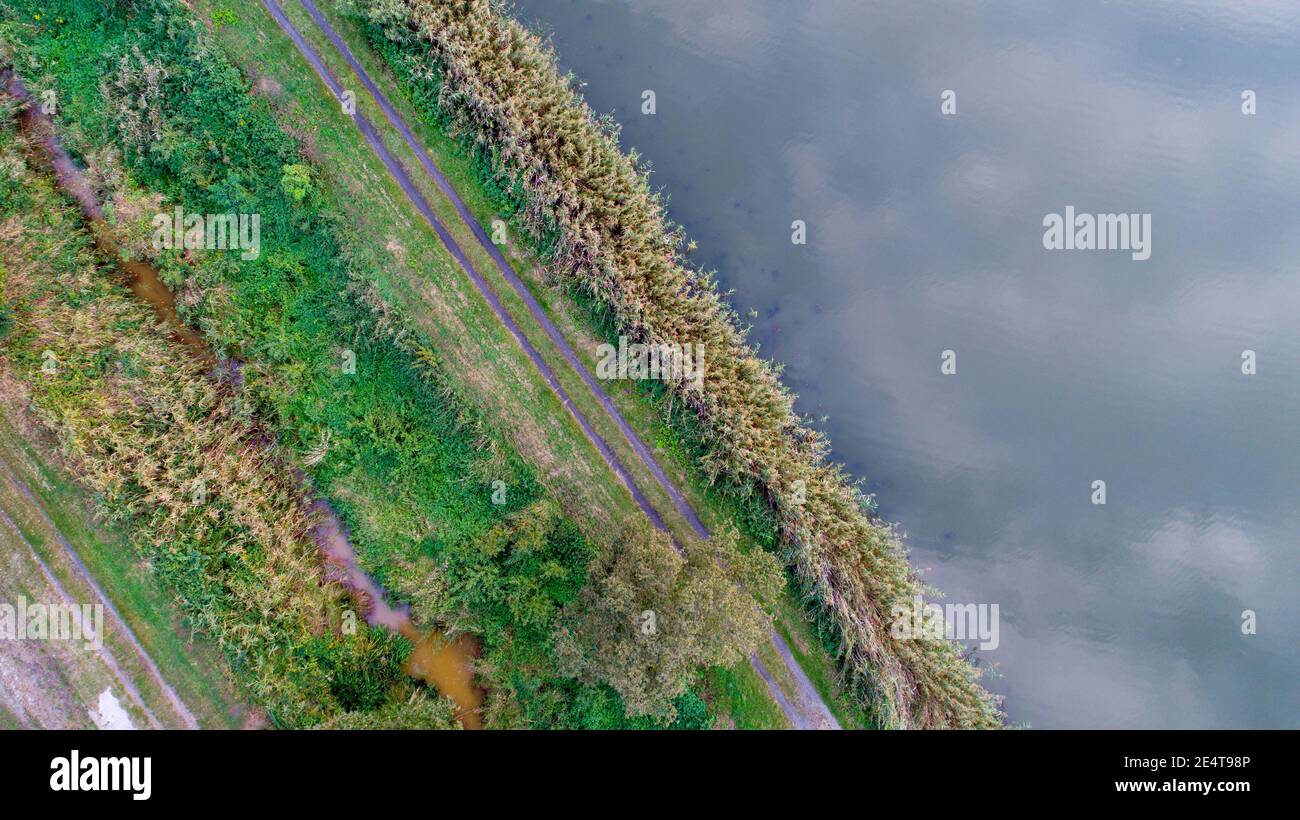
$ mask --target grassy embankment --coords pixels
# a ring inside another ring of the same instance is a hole
[[[369,215],[382,210],[389,200],[377,197],[367,164],[354,161],[358,154],[368,156],[368,147],[331,99],[322,97],[307,68],[255,2],[199,4],[199,8],[213,10],[219,40],[230,45],[230,54],[294,100],[292,105],[277,105],[277,117],[295,131],[310,132],[322,164],[331,168],[330,179],[343,181],[349,191],[347,201],[355,213]],[[541,328],[525,320],[520,324],[531,342],[552,367],[579,408],[616,452],[679,541],[692,537],[689,523],[681,517],[603,409],[592,397]],[[730,668],[717,668],[706,671],[706,694],[728,723],[747,728],[776,728],[788,725],[763,681],[748,664]],[[497,294],[514,316],[527,317],[527,309],[516,294],[497,274],[494,266],[449,202],[423,174],[412,173],[416,183],[478,270],[488,276]],[[367,94],[358,94],[358,106],[380,132],[390,150],[414,171],[419,167],[404,141],[388,124]],[[339,78],[351,77],[347,67],[328,46],[298,5],[286,2],[284,9]],[[457,144],[438,133],[439,142],[435,154],[441,164],[454,153],[457,188],[481,196]],[[773,647],[764,643],[759,654],[790,697],[795,689]],[[430,235],[409,223],[398,227],[396,235],[404,247],[422,247]],[[785,603],[783,632],[798,634],[809,631],[792,604]],[[807,664],[812,678],[828,682],[833,668],[827,657],[810,657]],[[552,292],[544,303],[553,318],[572,327],[571,318],[556,313],[554,306],[563,304],[563,294]],[[353,32],[354,48],[379,72],[385,68],[365,47],[364,38]],[[726,509],[703,513],[711,529],[726,525]],[[858,725],[843,700],[832,705],[844,725]],[[616,478],[595,461],[587,470],[605,473],[598,481],[616,483]],[[338,166],[325,146],[335,141],[341,146]],[[569,339],[583,355],[589,352],[578,337],[569,332]],[[537,270],[521,258],[514,261],[517,270]],[[404,104],[407,121],[419,125],[414,111]],[[448,287],[465,290],[460,282],[442,283],[439,294]],[[432,303],[415,310],[442,310]],[[701,499],[697,493],[692,504],[700,511]],[[317,131],[321,123],[330,123],[334,128]],[[581,502],[579,508],[590,511],[590,501]],[[488,207],[482,202],[475,202],[476,210]],[[437,293],[424,297],[436,301]],[[800,639],[814,644],[806,634]],[[649,424],[640,426],[644,436]]]
[[[591,372],[596,373],[596,349],[603,340],[590,316],[574,305],[567,291],[546,274],[544,257],[511,213],[516,206],[500,189],[482,158],[455,138],[428,90],[400,69],[402,55],[355,18],[338,13],[329,2],[318,4],[368,72],[384,87],[389,98],[482,225],[490,230],[495,219],[508,219],[512,223],[507,258]],[[749,547],[761,543],[773,548],[778,540],[773,519],[761,505],[712,487],[693,465],[694,456],[682,433],[665,418],[659,396],[628,380],[604,381],[604,387],[629,423],[651,447],[667,473],[711,531],[738,522]],[[797,585],[793,583],[775,613],[778,630],[841,724],[847,728],[869,725],[868,718],[838,678],[831,642],[822,638],[801,607]],[[707,674],[711,696],[728,704],[739,725],[757,728],[782,725],[784,720],[762,681],[752,669],[711,669]],[[678,538],[688,537],[689,527],[641,464],[608,415],[590,397],[575,375],[566,387],[643,487],[649,487],[652,502]],[[424,186],[425,197],[438,208],[459,241],[517,316],[526,310],[443,195],[431,183]],[[340,78],[353,76],[343,59],[338,58],[298,3],[285,2],[286,12]],[[358,93],[358,106],[379,129],[391,150],[415,169],[416,161],[367,94]],[[774,648],[765,645],[759,655],[788,696],[795,688]],[[570,373],[541,329],[532,328],[531,339],[562,375]]]
[[[479,161],[447,134],[446,123],[431,117],[428,108],[414,106],[408,96],[408,83],[402,82],[370,46],[359,22],[336,13],[326,4],[323,10],[370,73],[388,89],[390,99],[488,231],[504,211],[490,187],[484,185]],[[628,382],[606,382],[605,387],[629,422],[650,445],[663,467],[711,531],[742,521],[747,532],[772,530],[759,509],[747,508],[707,485],[690,467],[691,457],[673,429],[664,424],[655,402]],[[561,378],[569,394],[615,450],[679,541],[692,536],[689,523],[680,515],[607,414],[592,397],[541,328],[524,321],[525,332]],[[778,603],[775,624],[842,726],[866,726],[867,718],[837,681],[834,661],[800,607],[793,590]],[[759,675],[749,666],[711,669],[706,674],[707,694],[739,726],[749,728],[781,727],[787,723]],[[565,292],[546,281],[545,272],[526,242],[513,242],[508,249],[509,261],[593,374],[597,337],[582,321]],[[425,196],[514,316],[527,316],[527,308],[498,272],[452,205],[423,174],[412,173]],[[297,3],[282,4],[287,14],[346,86],[352,73]],[[358,93],[358,108],[376,125],[390,150],[414,173],[419,167],[405,143],[366,93]],[[239,34],[240,23],[234,21],[219,32],[258,65],[265,64],[267,48]],[[789,698],[797,689],[774,647],[764,644],[758,654]],[[221,9],[251,9],[256,18],[259,2],[215,3]],[[366,148],[358,135],[351,136],[359,151]],[[747,549],[756,539],[745,536]]]
[[[842,674],[879,725],[901,727],[1000,726],[998,703],[978,684],[978,672],[947,642],[898,640],[889,634],[893,608],[923,590],[893,529],[875,518],[870,502],[841,469],[826,462],[830,444],[793,411],[793,398],[779,382],[779,369],[756,356],[711,276],[689,265],[682,230],[668,220],[635,155],[623,155],[612,124],[595,117],[556,66],[544,44],[490,0],[402,0],[360,7],[370,20],[370,35],[419,104],[454,127],[479,160],[480,181],[499,194],[499,206],[547,258],[556,277],[568,285],[591,328],[608,341],[624,334],[639,342],[704,344],[710,365],[702,392],[682,382],[667,390],[647,385],[699,474],[741,503],[761,540],[782,551],[826,641],[842,659]]]
[[[216,21],[216,40],[228,46],[227,53],[258,80],[257,85],[273,101],[276,118],[291,132],[307,136],[314,157],[332,181],[346,192],[343,201],[355,218],[371,222],[402,208],[402,195],[388,179],[361,137],[334,100],[325,95],[309,69],[256,2],[201,4],[196,4]],[[406,254],[419,253],[421,262],[373,272],[378,281],[430,278],[438,285],[432,290],[419,289],[408,305],[411,320],[438,345],[456,346],[455,333],[442,332],[436,323],[449,313],[448,299],[459,300],[454,308],[477,317],[477,300],[454,267],[449,278],[443,274],[450,261],[435,239],[408,207],[404,215],[375,229],[390,245],[395,241]],[[680,541],[690,537],[689,524],[680,517],[614,425],[539,327],[525,320],[520,324],[531,342],[554,369],[570,396],[612,447]],[[781,727],[787,722],[760,678],[747,664],[707,671],[707,694],[728,723],[751,728]],[[527,317],[527,310],[514,291],[496,276],[495,269],[449,201],[422,174],[412,173],[416,184],[478,270],[489,277],[497,294],[514,316]],[[419,169],[405,142],[392,130],[369,96],[363,93],[356,98],[361,111],[378,128],[387,146],[411,170]],[[352,76],[296,3],[285,3],[286,12],[340,79]],[[557,484],[575,500],[575,518],[603,528],[598,499],[587,495],[593,484],[574,483],[574,476],[561,476]],[[593,449],[565,445],[583,473],[594,477],[581,480],[616,486],[617,480],[595,456]],[[514,403],[504,414],[495,411],[496,397],[479,395],[469,400],[487,405],[489,421],[510,431],[524,414],[548,409]],[[492,380],[502,378],[498,372],[475,376],[489,364],[460,361],[449,377],[472,376],[470,391],[498,391]],[[535,448],[533,436],[512,437],[524,456],[547,464],[549,442]],[[518,358],[515,345],[498,330],[492,357]],[[781,662],[769,646],[761,650],[767,666],[781,676]],[[446,152],[457,152],[463,171],[465,159],[454,142],[441,137],[439,162]],[[384,68],[357,37],[360,52],[377,69]],[[527,371],[512,375],[540,385],[537,375]],[[726,516],[713,515],[709,526],[722,526]],[[471,177],[456,180],[463,190]],[[408,121],[415,123],[414,111],[407,109]],[[353,242],[374,242],[368,237],[357,237]]]
[[[332,151],[335,165],[309,166],[310,185],[298,198],[283,165],[299,165],[299,147],[277,127],[273,99],[288,93],[259,81],[264,96],[248,96],[242,78],[213,52],[173,4],[154,4],[163,13],[132,20],[106,17],[69,5],[43,13],[70,23],[61,28],[11,20],[4,29],[23,57],[19,64],[58,90],[70,142],[112,193],[128,201],[161,193],[192,212],[223,212],[231,209],[261,212],[263,251],[259,265],[236,264],[227,255],[159,259],[168,282],[183,294],[182,312],[219,348],[245,361],[241,412],[253,412],[273,428],[279,440],[348,519],[363,563],[391,589],[414,604],[414,615],[484,638],[486,672],[501,721],[533,725],[624,725],[612,691],[577,686],[547,675],[548,619],[581,583],[588,543],[566,520],[556,517],[541,487],[574,490],[552,472],[533,479],[527,466],[468,409],[458,390],[508,418],[572,482],[575,458],[567,459],[545,434],[561,430],[532,385],[518,377],[518,357],[454,288],[412,276],[412,254],[421,254],[421,271],[448,276],[448,263],[411,231],[408,214],[393,207],[391,189],[373,165],[353,178],[376,207],[360,220],[339,201],[352,202],[347,184],[335,188],[333,172],[355,167],[362,159],[348,144],[324,146],[329,130],[301,132],[307,155],[318,161]],[[481,555],[472,546],[488,534],[546,519],[547,552]],[[413,323],[400,312],[415,293],[440,296],[431,315],[438,320]],[[125,117],[115,93],[152,103],[142,119]],[[115,167],[97,141],[110,134],[127,155],[127,168]],[[578,482],[577,490],[562,497],[567,506],[608,488],[608,482]],[[505,506],[490,503],[493,480],[506,480],[510,501]],[[437,363],[431,330],[459,362]],[[343,349],[356,351],[357,373],[346,373],[338,366]],[[689,700],[679,706],[684,720],[700,725],[702,712]],[[603,499],[592,507],[597,520],[621,506]],[[397,267],[405,275],[384,278],[355,274]],[[137,128],[157,128],[157,139],[133,140]],[[308,94],[278,100],[282,106],[311,99]]]
[[[184,728],[183,716],[173,712],[134,652],[105,614],[103,656],[84,642],[27,640],[22,633],[0,643],[0,710],[8,712],[16,725],[32,728],[86,728],[92,725],[90,710],[97,709],[99,693],[106,691],[119,701],[136,727],[162,726]],[[23,601],[26,606],[75,605],[98,602],[93,592],[82,584],[59,547],[60,532],[54,526],[46,508],[8,468],[12,462],[13,430],[0,420],[0,554],[0,602],[18,608]],[[59,561],[57,572],[51,561]],[[15,386],[6,380],[6,389]]]

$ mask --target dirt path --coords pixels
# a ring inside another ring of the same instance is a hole
[[[26,546],[32,563],[38,568],[47,585],[61,601],[65,605],[75,611],[81,605],[69,593],[7,513],[0,509],[0,523],[12,532],[16,539]],[[131,678],[124,671],[112,653],[102,641],[104,635],[100,634],[101,642],[97,650],[98,655],[113,677],[143,714],[153,729],[162,729],[163,725],[149,706]],[[100,632],[108,631],[106,623]],[[104,601],[106,612],[111,607]]]
[[[28,487],[18,476],[5,468],[5,476],[26,498],[58,541],[79,580],[92,591],[104,608],[106,616],[105,629],[111,624],[131,646],[171,706],[174,712],[187,729],[199,729],[198,721],[173,688],[166,680],[158,667],[107,594],[94,578],[71,543],[66,539]],[[104,660],[134,700],[138,702],[156,728],[162,728],[153,713],[149,710],[139,692],[106,649],[101,649]],[[70,604],[73,600],[33,548],[32,556],[42,570],[51,586]],[[17,532],[16,526],[0,511],[4,521]]]
[[[301,5],[347,63],[380,107],[389,123],[398,132],[419,161],[424,170],[454,206],[465,225],[469,227],[482,247],[491,257],[499,272],[525,304],[534,321],[542,328],[575,372],[580,376],[591,393],[615,422],[626,439],[672,501],[679,514],[686,519],[699,537],[707,539],[709,535],[706,527],[680,491],[667,476],[649,448],[631,427],[524,283],[514,271],[500,250],[429,155],[427,148],[420,142],[340,37],[311,0],[301,0]]]
[[[578,410],[558,380],[554,372],[527,338],[483,277],[476,271],[456,241],[437,217],[404,168],[388,149],[371,123],[358,112],[353,118],[367,142],[406,195],[433,229],[500,321],[511,333],[561,402],[570,412],[611,469],[625,484],[637,503],[660,529],[665,529],[664,522],[634,482],[615,453]],[[337,99],[341,100],[344,89],[274,0],[263,0],[263,5]]]
[[[418,159],[422,167],[454,207],[520,299],[594,397],[615,422],[630,445],[699,537],[710,537],[701,519],[587,368],[511,266],[405,122],[348,47],[311,0],[299,0],[302,6],[349,66]],[[637,485],[614,452],[573,403],[552,370],[526,336],[445,226],[441,223],[400,162],[391,153],[370,121],[359,112],[351,115],[369,145],[432,228],[500,320],[514,337],[610,468],[626,486],[640,508],[660,530],[668,530],[662,518]],[[795,728],[841,728],[808,677],[774,630],[772,640],[798,688],[798,704],[792,704],[757,657],[750,660]],[[342,100],[345,89],[284,13],[277,0],[262,0],[264,7],[336,98]]]

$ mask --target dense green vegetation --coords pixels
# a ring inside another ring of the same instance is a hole
[[[529,467],[455,393],[431,344],[373,286],[369,272],[384,262],[347,222],[331,188],[243,75],[233,68],[184,6],[172,0],[142,0],[89,8],[74,2],[31,4],[7,4],[0,32],[33,90],[54,89],[68,147],[85,163],[125,250],[151,259],[179,298],[179,311],[221,355],[240,362],[230,395],[217,391],[205,410],[275,440],[286,462],[300,466],[348,524],[362,565],[399,600],[409,602],[417,624],[476,635],[481,643],[480,678],[488,690],[487,726],[658,726],[656,717],[626,718],[626,703],[606,682],[618,669],[577,680],[558,673],[552,656],[560,611],[580,612],[588,565],[598,550],[539,484]],[[367,630],[350,643],[330,634],[303,635],[267,627],[265,639],[285,655],[306,653],[309,666],[277,669],[291,684],[271,679],[235,645],[237,665],[281,725],[393,725],[405,717],[422,726],[446,716],[445,704],[409,698],[398,669],[406,643]],[[177,205],[189,213],[259,213],[262,245],[257,259],[241,260],[237,253],[160,252],[150,244],[149,217]],[[209,606],[205,629],[258,612],[254,599],[204,595],[192,576],[168,577],[187,605]],[[696,693],[677,689],[674,726],[709,726],[713,719]],[[203,541],[207,560],[195,549],[176,547],[174,553],[201,582],[221,560],[214,541]],[[303,677],[347,682],[310,709]],[[191,545],[193,520],[180,517],[168,523],[177,545]],[[284,524],[301,545],[301,513],[286,510]],[[185,386],[199,391],[201,379],[193,371]],[[281,479],[275,499],[288,498],[289,488]],[[199,529],[202,536],[223,539],[227,533]],[[102,371],[83,374],[91,389]],[[158,430],[146,411],[139,424]],[[106,455],[99,469],[117,469]]]
[[[488,229],[509,210],[482,155],[454,139],[452,125],[427,98],[427,87],[393,72],[389,63],[400,55],[381,56],[380,48],[392,52],[396,47],[385,38],[370,39],[364,20],[343,15],[326,3],[321,10],[384,91],[481,225]],[[626,420],[653,449],[659,462],[710,530],[720,531],[739,524],[744,552],[766,546],[775,553],[779,540],[772,512],[759,497],[725,494],[693,469],[692,445],[683,432],[662,419],[661,394],[645,389],[646,381],[606,381],[603,387]],[[842,727],[873,726],[871,718],[841,681],[834,656],[834,634],[817,626],[802,600],[798,579],[788,571],[787,589],[774,606],[776,625]],[[592,323],[560,284],[552,281],[528,243],[511,242],[507,260],[595,376],[599,340]],[[725,715],[724,725],[779,729],[790,725],[761,675],[749,663],[709,672],[701,693]],[[690,539],[691,526],[653,479],[611,418],[577,380],[568,386],[572,398],[620,455],[680,543]],[[221,36],[231,54],[238,53],[246,65],[263,66],[281,78],[293,78],[294,63],[279,64],[275,43],[258,40],[256,0],[245,0],[237,5],[249,19],[222,28]],[[476,258],[477,241],[448,200],[432,184],[424,192],[479,270],[491,276],[496,268],[486,253]],[[343,81],[353,73],[299,4],[289,3],[281,6],[306,38]],[[360,95],[358,105],[400,157],[404,144],[367,95]],[[796,697],[793,676],[781,673],[785,664],[772,646],[761,647],[758,655],[788,697]],[[331,134],[342,144],[350,144],[355,152],[366,148],[354,130],[340,127]],[[502,278],[495,289],[517,316],[527,308],[510,302],[514,292]],[[556,348],[549,357],[563,380],[570,373]],[[356,213],[371,213],[374,205],[353,190]],[[549,340],[539,329],[532,339],[547,357]],[[297,87],[294,100],[303,100],[305,91]],[[407,157],[408,168],[418,167]]]
[[[830,444],[793,411],[793,398],[780,383],[778,368],[756,356],[710,275],[689,265],[682,230],[669,221],[636,156],[621,153],[616,123],[593,115],[540,39],[523,29],[495,0],[386,0],[342,5],[368,21],[372,40],[416,97],[445,120],[480,158],[484,182],[588,310],[594,325],[610,340],[624,334],[636,341],[704,345],[710,363],[702,392],[683,382],[661,396],[665,414],[692,445],[700,472],[754,510],[758,501],[773,518],[783,552],[843,662],[843,670],[881,726],[1001,726],[999,705],[978,683],[978,672],[947,642],[893,640],[889,633],[889,612],[922,590],[893,529],[876,519],[869,502],[839,467],[825,462]]]
[[[673,549],[667,536],[647,525],[628,528],[600,557],[583,592],[582,606],[571,608],[566,614],[557,648],[562,670],[592,682],[606,682],[622,695],[631,713],[672,719],[675,715],[674,700],[683,694],[699,668],[735,666],[746,659],[740,647],[752,648],[764,644],[770,624],[745,591],[752,591],[769,604],[779,592],[781,575],[766,552],[740,553],[734,531],[688,543],[681,555]]]
[[[63,454],[100,498],[101,512],[109,522],[129,526],[132,542],[155,576],[175,594],[195,625],[217,640],[250,692],[277,725],[302,727],[352,711],[379,708],[406,686],[400,667],[406,647],[386,632],[360,628],[349,636],[336,628],[351,605],[340,586],[324,583],[297,489],[234,394],[208,379],[201,364],[174,344],[150,312],[110,279],[114,268],[98,258],[76,208],[27,166],[10,119],[0,134],[0,151],[4,158],[0,205],[5,245],[3,295],[15,318],[2,347],[5,361],[29,392],[34,415],[58,435]]]

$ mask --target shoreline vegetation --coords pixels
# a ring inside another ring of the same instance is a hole
[[[369,39],[363,20],[346,16],[332,6],[301,0],[279,6],[338,79],[381,88],[387,103],[368,92],[357,97],[357,114],[366,116],[407,169],[438,169],[415,180],[446,226],[513,315],[524,316],[538,305],[580,361],[572,367],[559,341],[552,345],[545,327],[526,321],[522,327],[552,366],[586,416],[621,456],[680,544],[694,537],[693,513],[709,532],[739,526],[742,552],[762,551],[776,558],[777,535],[771,516],[758,499],[739,499],[707,485],[694,466],[694,458],[680,431],[668,426],[654,397],[636,380],[599,380],[599,333],[566,289],[552,280],[529,243],[509,239],[519,233],[507,228],[505,245],[495,245],[492,236],[509,210],[498,205],[474,158],[419,99],[411,84],[395,73]],[[839,676],[831,645],[808,614],[789,570],[785,570],[786,584],[772,610],[775,630],[749,664],[709,669],[702,680],[701,695],[719,711],[719,725],[752,728],[788,728],[824,726],[831,721],[845,728],[869,728],[875,724]],[[218,37],[255,77],[267,72],[290,88],[300,103],[313,97],[300,84],[307,72],[302,60],[288,60],[290,50],[261,39],[260,15],[252,13],[218,29]],[[340,143],[354,146],[348,157],[366,146],[346,116],[321,116],[318,121],[335,123],[331,135]],[[669,480],[662,484],[636,444],[621,432],[619,414],[645,445]],[[370,214],[375,206],[353,186],[356,213]],[[526,297],[498,264],[503,260],[530,296]],[[582,389],[588,377],[598,386],[595,392]],[[322,103],[320,116],[338,111]],[[413,316],[427,316],[427,309],[416,307]],[[601,392],[613,403],[613,409],[600,399]],[[245,0],[239,5],[256,6],[258,0]]]
[[[364,4],[344,1],[338,8],[366,23],[371,42],[419,99],[478,159],[483,183],[508,208],[508,214],[609,343],[623,336],[645,345],[696,344],[706,349],[710,365],[699,392],[682,379],[657,394],[666,418],[695,448],[697,467],[709,482],[742,501],[759,499],[774,518],[782,551],[820,627],[832,637],[843,675],[879,726],[893,728],[992,728],[1004,725],[999,701],[979,684],[980,671],[950,642],[899,640],[890,635],[891,611],[925,591],[894,528],[876,517],[870,501],[840,467],[828,462],[830,443],[793,409],[794,398],[779,381],[780,367],[758,357],[710,273],[691,267],[683,229],[672,223],[636,152],[622,153],[617,122],[592,112],[576,89],[575,78],[560,73],[554,52],[495,0],[384,0]]]
[[[574,335],[566,317],[555,312],[555,304],[568,304],[568,296],[557,290],[539,293],[524,277],[535,283],[542,270],[530,256],[519,257],[519,245],[507,249],[513,261],[507,259],[475,215],[482,211],[483,190],[464,153],[441,132],[433,132],[405,98],[405,88],[371,49],[359,25],[323,10],[310,0],[281,5],[277,0],[263,0],[262,5],[334,97],[344,94],[342,83],[359,81],[368,92],[357,99],[356,128],[341,128],[339,138],[370,148],[426,221],[440,208],[447,221],[434,227],[439,239],[492,307],[500,323],[515,332],[514,316],[524,317],[525,334],[537,343],[536,351],[557,369],[551,374],[529,353],[545,383],[554,387],[554,378],[571,385],[572,412],[586,434],[596,427],[611,435],[605,446],[620,452],[635,475],[631,479],[606,459],[622,482],[638,488],[637,504],[656,525],[665,524],[680,547],[710,535],[696,511],[700,510],[716,530],[731,531],[735,513],[730,502],[714,494],[702,498],[698,481],[684,482],[688,467],[681,451],[652,451],[640,436],[662,440],[654,408],[628,393],[623,396],[637,401],[636,412],[646,417],[636,429],[620,414],[629,412],[601,388],[599,367],[586,367],[578,350],[592,349],[585,334]],[[831,658],[819,644],[812,668],[822,684],[814,683],[778,633],[791,631],[801,639],[817,643],[788,589],[768,609],[776,614],[776,628],[746,664],[718,671],[765,691],[762,698],[776,714],[774,719],[758,701],[736,697],[737,690],[710,676],[700,693],[719,709],[723,725],[812,728],[837,726],[834,710],[857,726],[865,722],[866,715],[846,700],[840,690],[826,686],[833,669]],[[226,42],[247,64],[266,66],[259,43],[250,43],[247,36],[256,27],[237,25],[221,30]],[[383,143],[409,149],[421,174],[409,175],[410,168]],[[744,538],[739,551],[776,560]],[[503,312],[491,292],[504,300],[520,299]],[[677,478],[668,479],[658,459],[666,455],[665,463]],[[287,64],[277,73],[282,82],[293,75]],[[423,180],[425,201],[412,195]],[[460,197],[465,194],[478,201],[478,209]],[[379,89],[380,82],[396,95],[393,99]],[[379,81],[372,78],[362,63],[369,63]],[[837,705],[829,708],[822,692]]]

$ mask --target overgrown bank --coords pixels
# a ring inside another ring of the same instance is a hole
[[[780,383],[776,369],[754,355],[710,277],[685,262],[681,230],[669,222],[636,159],[620,153],[615,123],[595,116],[556,68],[554,55],[490,0],[389,0],[357,7],[370,23],[373,39],[395,70],[483,159],[485,185],[495,189],[552,262],[551,267],[587,304],[610,339],[625,334],[637,341],[703,345],[709,360],[703,392],[682,383],[662,397],[667,415],[696,443],[701,472],[739,498],[760,498],[776,519],[784,550],[808,597],[818,603],[823,622],[837,637],[845,671],[883,726],[994,726],[1002,724],[997,704],[978,683],[978,675],[950,643],[895,640],[889,636],[890,610],[922,590],[892,529],[874,518],[869,505],[839,468],[825,462],[829,444],[793,412],[793,399]]]

